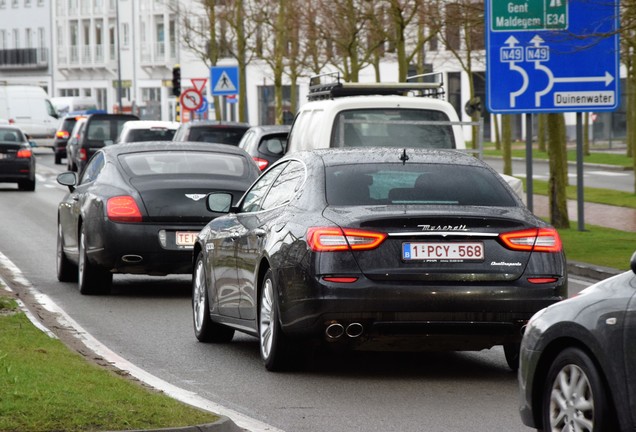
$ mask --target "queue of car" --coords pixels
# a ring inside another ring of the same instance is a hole
[[[339,349],[482,350],[501,344],[509,368],[518,371],[523,423],[546,430],[633,430],[636,420],[636,377],[629,365],[636,359],[631,341],[636,323],[636,253],[632,259],[632,271],[600,283],[567,300],[567,265],[558,232],[525,208],[516,184],[466,152],[455,114],[442,100],[430,99],[431,84],[410,87],[428,97],[405,101],[404,90],[318,84],[313,101],[302,108],[292,126],[263,126],[205,121],[153,126],[166,133],[146,143],[140,136],[125,138],[129,131],[148,131],[154,127],[132,118],[120,118],[94,154],[69,158],[69,170],[57,179],[70,190],[58,207],[57,272],[59,281],[77,281],[81,294],[109,293],[114,274],[192,274],[192,317],[195,337],[202,342],[229,343],[237,331],[256,337],[265,369],[279,371],[301,367],[304,354],[315,345]],[[75,124],[76,142],[87,138],[87,115]]]

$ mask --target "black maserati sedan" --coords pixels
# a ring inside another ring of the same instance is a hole
[[[521,401],[520,411],[522,420],[526,425],[548,431],[580,431],[595,432],[636,430],[636,314],[636,252],[631,257],[631,270],[602,281],[587,288],[574,297],[542,310],[531,318],[522,340],[519,372],[518,376]]]
[[[261,355],[268,371],[296,367],[308,341],[336,345],[343,349],[380,350],[391,348],[422,350],[479,350],[502,344],[510,367],[517,368],[521,329],[535,312],[566,297],[567,282],[565,260],[558,231],[533,215],[499,175],[483,162],[461,151],[350,148],[300,152],[282,158],[265,171],[235,206],[235,193],[211,193],[205,201],[213,214],[228,213],[211,221],[199,234],[194,246],[193,297],[194,334],[202,342],[229,342],[236,329],[259,338]]]
[[[78,281],[81,294],[109,293],[114,273],[158,275],[191,273],[193,244],[198,232],[215,216],[206,209],[205,196],[214,190],[232,194],[239,198],[261,173],[249,154],[234,146],[167,141],[157,142],[128,143],[103,147],[91,158],[82,173],[68,172],[58,175],[58,183],[69,187],[69,192],[58,205],[57,266],[57,280],[65,282]]]

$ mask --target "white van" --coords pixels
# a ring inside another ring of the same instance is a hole
[[[52,105],[46,92],[40,87],[36,85],[22,85],[0,84],[0,119],[3,119],[21,128],[23,132],[27,134],[32,138],[52,138],[55,134],[59,122],[57,113]]]
[[[88,97],[75,96],[71,97],[54,97],[50,99],[59,116],[61,118],[71,113],[82,111],[86,111],[97,110],[97,100],[93,97]]]

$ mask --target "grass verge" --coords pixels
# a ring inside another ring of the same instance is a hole
[[[181,403],[167,396],[90,362],[58,340],[50,338],[34,326],[22,312],[16,311],[15,303],[0,291],[0,431],[78,431],[148,429],[185,426],[215,422],[218,416]]]
[[[636,194],[616,190],[596,188],[584,187],[584,198],[585,202],[589,202],[636,209]],[[547,181],[533,180],[533,193],[540,195],[548,195],[548,189],[549,185]],[[571,185],[566,188],[567,199],[577,200],[577,190],[575,185]],[[526,192],[526,178],[520,178]]]
[[[581,232],[576,229],[576,222],[571,222],[571,229],[558,229],[567,259],[627,271],[630,267],[629,259],[636,249],[636,232],[628,232],[591,225],[585,225],[586,231]]]
[[[588,163],[620,166],[624,168],[633,168],[633,162],[632,158],[628,157],[624,154],[601,152],[591,152],[590,155],[584,156],[584,163]],[[502,151],[494,149],[494,144],[485,144],[484,149],[484,155],[491,156],[502,157]],[[549,158],[548,153],[533,149],[533,159],[544,160],[548,160]],[[511,151],[511,157],[521,158],[525,159],[526,155],[525,149],[513,149]],[[568,150],[567,155],[568,161],[574,162],[577,160],[576,155],[576,150]]]

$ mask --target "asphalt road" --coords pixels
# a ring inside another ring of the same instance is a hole
[[[53,153],[42,149],[39,159],[37,192],[19,192],[14,185],[0,183],[0,251],[12,261],[35,288],[48,296],[87,331],[117,354],[161,379],[264,423],[288,432],[385,431],[490,432],[494,430],[526,431],[519,418],[516,375],[508,370],[502,351],[499,347],[479,352],[445,353],[355,353],[347,355],[315,355],[301,371],[279,374],[266,372],[260,361],[256,339],[238,334],[232,343],[225,345],[205,345],[197,342],[192,331],[190,297],[190,278],[186,276],[158,278],[115,275],[113,293],[108,296],[80,296],[75,284],[57,282],[55,275],[56,207],[66,190],[55,183],[55,175],[64,168],[53,164]],[[570,287],[575,293],[589,283],[572,279]]]

